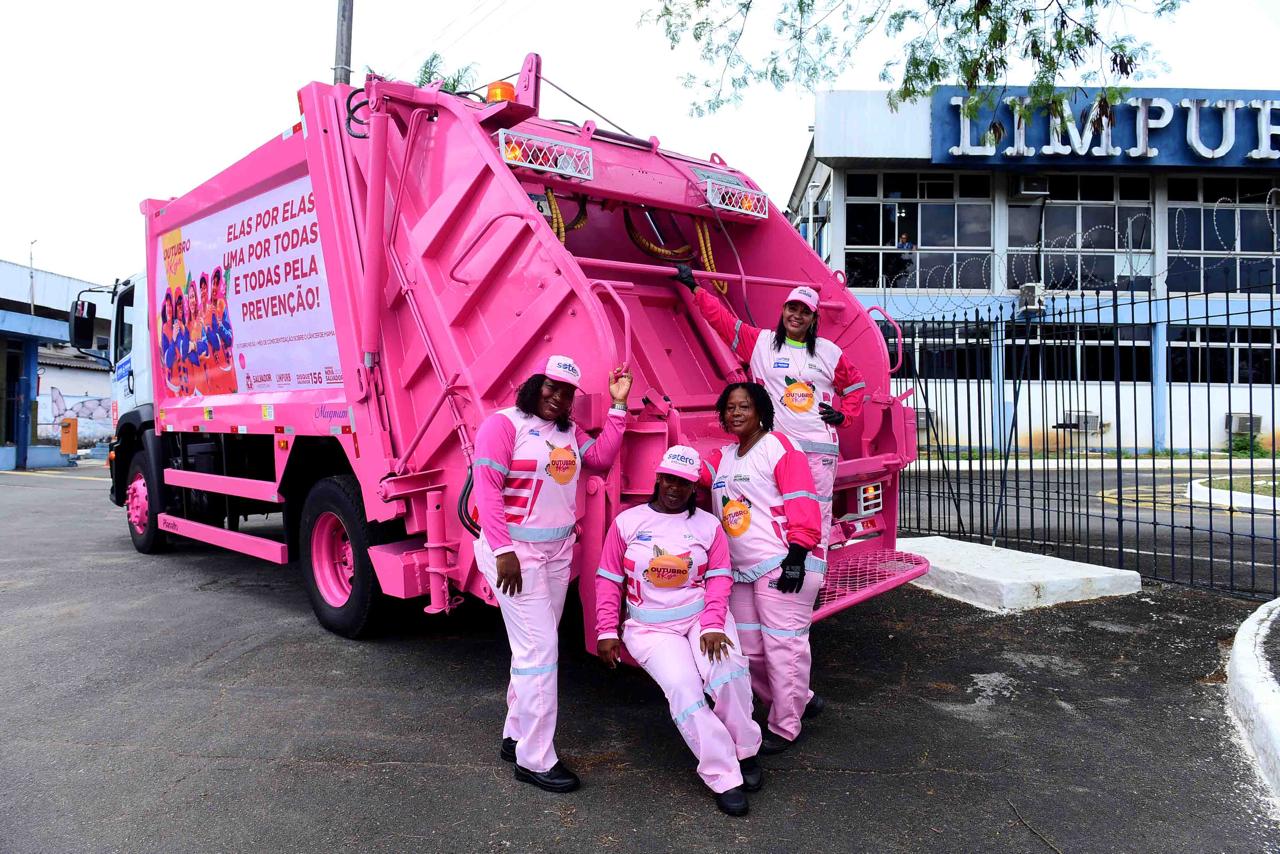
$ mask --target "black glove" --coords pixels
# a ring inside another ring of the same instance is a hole
[[[681,283],[692,292],[698,287],[697,283],[694,278],[692,269],[688,264],[681,263],[676,265],[677,272],[673,279]]]
[[[835,426],[840,426],[845,420],[845,415],[841,412],[834,409],[831,405],[824,403],[819,404],[820,419],[827,424]]]
[[[803,584],[805,572],[805,562],[809,550],[799,545],[791,544],[781,566],[782,572],[778,582],[777,589],[782,593],[795,593],[799,592]]]

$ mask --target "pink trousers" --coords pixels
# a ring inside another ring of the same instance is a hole
[[[826,550],[829,545],[830,530],[832,523],[832,500],[837,460],[837,455],[814,453],[807,453],[806,456],[815,485],[822,521],[821,535],[818,546],[812,551],[811,556],[826,561]]]
[[[673,720],[686,743],[697,759],[697,773],[713,792],[720,793],[743,784],[738,760],[757,755],[761,743],[761,729],[752,719],[752,699],[747,661],[737,649],[739,640],[731,617],[726,615],[725,633],[735,645],[727,657],[713,663],[701,650],[699,617],[695,616],[656,625],[629,619],[623,625],[623,640],[629,652],[656,681],[666,695]],[[714,700],[714,709],[708,708],[706,694]]]
[[[553,745],[558,709],[557,679],[558,657],[558,624],[564,608],[574,542],[573,538],[549,543],[514,543],[522,574],[522,591],[511,598],[504,594],[497,585],[496,559],[482,536],[477,540],[475,551],[478,566],[498,600],[511,648],[511,674],[507,694],[508,711],[502,736],[517,740],[516,761],[521,767],[536,772],[546,772],[559,761]]]
[[[806,571],[802,589],[796,593],[782,593],[777,590],[777,581],[781,574],[779,567],[751,583],[735,582],[731,591],[729,607],[741,639],[741,648],[749,662],[752,688],[756,697],[769,708],[767,723],[771,732],[793,741],[801,732],[801,718],[812,693],[809,688],[811,665],[809,634],[814,604],[823,582],[823,574]]]

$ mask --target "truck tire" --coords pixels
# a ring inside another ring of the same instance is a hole
[[[366,516],[357,481],[350,475],[327,477],[316,483],[307,495],[300,519],[300,564],[312,606],[320,624],[334,633],[353,639],[369,635],[376,629],[385,604],[368,552],[372,532]]]
[[[162,504],[158,472],[154,472],[147,454],[140,450],[132,456],[125,480],[125,497],[124,504],[130,537],[136,550],[144,554],[152,554],[166,550],[168,544],[167,536],[158,528],[158,517]]]

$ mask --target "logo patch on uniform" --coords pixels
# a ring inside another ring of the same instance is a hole
[[[572,481],[576,473],[577,465],[577,458],[576,454],[571,446],[558,447],[546,441],[549,451],[549,461],[544,469],[548,475],[560,485],[566,485]]]
[[[712,483],[712,489],[723,489],[726,485],[726,481],[722,479],[718,479]]]
[[[787,385],[779,401],[790,410],[797,413],[807,412],[814,406],[816,388],[813,384],[801,379],[796,379],[790,376],[786,376],[785,381]]]
[[[661,588],[676,588],[685,586],[694,563],[689,552],[681,554],[669,554],[656,544],[653,549],[654,555],[644,573],[644,577],[651,585]]]
[[[789,369],[790,364],[788,359],[778,359],[773,362],[772,367],[776,369]]]
[[[746,498],[736,499],[731,499],[727,496],[722,496],[721,516],[723,528],[730,536],[739,537],[746,533],[750,526],[751,520],[751,504]]]
[[[640,542],[650,542],[652,539],[652,532],[648,531],[641,531],[636,533],[635,539]]]
[[[528,433],[532,436],[541,436],[540,431],[539,431],[535,429],[531,429]]]
[[[733,482],[738,483],[750,483],[750,476],[747,474],[739,473],[734,475]]]

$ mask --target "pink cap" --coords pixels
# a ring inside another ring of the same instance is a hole
[[[576,388],[580,387],[581,377],[580,369],[571,357],[559,355],[553,355],[548,360],[544,373],[550,379],[570,384]]]
[[[660,464],[657,468],[656,472],[674,476],[696,483],[699,478],[700,457],[697,451],[691,447],[680,445],[676,445],[671,447],[666,451]]]
[[[798,286],[791,291],[786,300],[788,302],[794,301],[802,303],[815,312],[819,310],[819,295],[814,289],[807,286]]]

